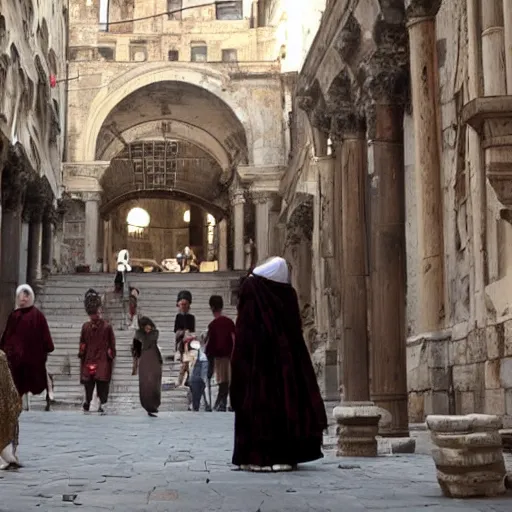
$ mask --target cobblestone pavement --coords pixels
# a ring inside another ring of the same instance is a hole
[[[491,500],[458,501],[441,498],[432,460],[428,455],[388,456],[370,460],[352,459],[338,459],[330,452],[322,461],[301,467],[298,472],[283,474],[249,474],[235,470],[230,464],[232,441],[232,415],[228,413],[169,413],[153,419],[143,415],[110,416],[84,415],[74,412],[31,412],[22,414],[20,456],[26,466],[18,471],[0,472],[0,512],[58,511],[64,508],[86,511],[161,511],[300,512],[351,511],[379,510],[413,512],[420,511],[509,512],[512,508],[512,496]],[[63,502],[63,495],[77,495],[73,502]]]

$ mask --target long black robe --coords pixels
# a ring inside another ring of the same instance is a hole
[[[236,329],[235,347],[232,360],[231,404],[235,412],[235,437],[233,464],[238,465],[270,466],[278,464],[294,465],[323,458],[321,449],[323,432],[327,427],[327,417],[310,356],[303,337],[297,296],[293,286],[274,282],[258,276],[251,276],[245,280],[240,291]]]
[[[162,369],[162,357],[157,344],[159,333],[156,329],[148,333],[141,329],[135,333],[134,346],[137,352],[136,341],[140,342],[140,355],[138,367],[139,379],[139,394],[142,407],[149,413],[157,413],[161,403]]]

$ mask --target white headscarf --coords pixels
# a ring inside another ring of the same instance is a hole
[[[20,308],[19,303],[19,296],[22,292],[26,292],[29,296],[29,301],[27,306],[25,307],[30,307],[34,305],[35,299],[35,295],[33,289],[27,284],[23,284],[17,287],[16,291],[15,304],[16,304],[15,308],[18,309]]]
[[[288,265],[285,259],[278,257],[273,257],[253,270],[253,274],[270,280],[276,282],[286,284],[290,284],[290,275]]]
[[[130,258],[129,253],[126,249],[122,250],[118,253],[117,262],[117,270],[120,272],[126,271],[130,273],[132,269],[129,263]]]

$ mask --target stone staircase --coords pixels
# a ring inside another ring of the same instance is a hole
[[[83,304],[84,294],[90,287],[101,293],[107,292],[106,316],[114,328],[116,337],[117,357],[115,362],[108,407],[116,412],[124,412],[140,408],[138,389],[138,377],[131,375],[132,359],[130,350],[134,331],[128,328],[124,308],[120,300],[113,293],[114,274],[79,274],[75,275],[57,275],[49,277],[37,300],[37,305],[45,314],[54,340],[55,350],[48,360],[48,371],[53,374],[55,385],[55,403],[52,409],[80,408],[83,401],[83,389],[79,381],[79,360],[77,356],[81,326],[87,319]],[[172,388],[179,374],[179,364],[168,360],[174,353],[174,319],[177,312],[176,299],[179,290],[189,289],[194,296],[191,311],[196,317],[196,333],[204,332],[212,318],[208,305],[209,298],[213,293],[224,297],[226,314],[235,319],[237,309],[231,305],[233,283],[239,278],[239,274],[228,272],[219,273],[187,274],[129,274],[129,284],[140,289],[138,314],[150,317],[155,323],[160,333],[159,343],[164,359],[162,400],[161,411],[179,411],[188,410],[187,393],[183,388]],[[41,409],[45,406],[45,394],[30,398],[30,408]]]

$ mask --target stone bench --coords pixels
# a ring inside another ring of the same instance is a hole
[[[496,416],[477,414],[472,414],[465,416],[428,416],[426,421],[434,446],[432,453],[437,471],[438,481],[444,495],[451,498],[494,497],[505,493],[506,472],[503,455],[503,449],[500,431],[503,425],[501,419]]]

